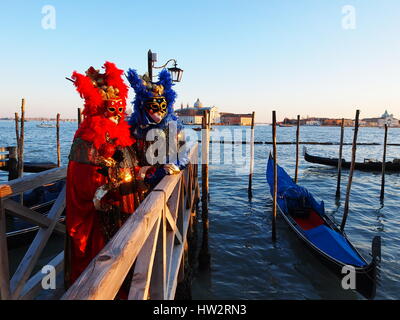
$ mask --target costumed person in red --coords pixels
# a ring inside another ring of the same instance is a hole
[[[87,70],[85,75],[75,72],[72,76],[72,80],[81,97],[85,100],[83,113],[84,119],[75,135],[70,153],[67,177],[66,216],[66,225],[68,237],[66,255],[66,261],[69,266],[66,276],[66,285],[70,286],[80,275],[91,261],[105,245],[137,207],[142,199],[139,186],[138,175],[139,169],[136,152],[131,147],[135,141],[131,136],[128,124],[125,120],[125,113],[128,88],[122,79],[123,71],[119,69],[112,63],[107,62],[103,65],[106,72],[102,73],[92,67]]]

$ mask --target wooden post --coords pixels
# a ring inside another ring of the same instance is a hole
[[[78,127],[79,127],[82,121],[81,108],[79,108],[77,109],[78,115]]]
[[[4,199],[0,198],[0,296],[1,300],[6,300],[10,299],[10,284],[9,275],[10,277],[9,271],[8,250],[7,246],[6,227],[6,220],[5,209],[3,204],[3,200]]]
[[[205,110],[202,122],[202,204],[203,212],[208,212],[208,184],[209,178],[208,174],[209,152],[209,141],[210,139],[208,115],[209,111]]]
[[[352,156],[348,183],[347,187],[346,194],[345,204],[343,217],[341,225],[341,229],[343,232],[346,223],[349,210],[349,203],[351,188],[352,181],[355,164],[356,158],[356,154],[357,140],[359,124],[359,116],[360,112],[358,109],[356,112],[355,124],[353,141],[352,148]]]
[[[276,137],[276,111],[272,111],[272,129],[273,147],[274,169],[274,180],[273,201],[273,207],[272,228],[272,240],[276,242],[276,227],[277,205],[277,189],[278,185],[277,180],[277,158]]]
[[[338,167],[337,189],[336,190],[336,198],[340,198],[341,180],[342,159],[342,155],[344,138],[344,118],[342,118],[341,125],[340,145],[339,148]]]
[[[21,108],[21,117],[20,122],[21,120],[20,129],[19,145],[18,152],[18,176],[21,177],[23,176],[24,158],[24,132],[25,112],[25,99],[22,99]]]
[[[17,153],[17,178],[18,178],[20,163],[19,152],[20,154],[20,140],[19,123],[19,116],[17,112],[15,114],[15,129],[16,135]]]
[[[148,72],[151,83],[153,80],[153,69],[152,71],[153,65],[153,61],[152,52],[150,49],[148,52]]]
[[[384,198],[385,180],[385,174],[386,158],[387,140],[388,130],[388,126],[389,125],[385,124],[384,143],[384,147],[382,165],[382,174],[381,185],[381,189],[380,198],[382,202]]]
[[[248,198],[251,199],[252,199],[252,180],[254,169],[254,126],[255,116],[255,112],[252,112],[251,132],[250,149],[250,171],[249,175],[248,192]]]
[[[60,167],[61,165],[61,159],[60,142],[60,115],[58,112],[56,120],[56,127],[57,145],[57,166]]]
[[[295,182],[297,185],[298,179],[298,175],[299,157],[299,144],[300,126],[300,115],[298,115],[297,118],[297,122],[296,139],[296,158],[295,175]]]
[[[209,191],[208,186],[208,173],[209,151],[209,141],[210,137],[209,132],[209,122],[208,109],[204,113],[202,121],[202,227],[203,225],[202,243],[201,248],[199,254],[199,268],[203,270],[209,269],[210,263],[210,256],[208,248],[208,232],[209,228],[208,211],[208,195]]]
[[[8,147],[7,150],[8,148],[9,157],[7,165],[9,174],[8,177],[8,181],[13,180],[18,178],[18,168],[17,151],[17,147]]]

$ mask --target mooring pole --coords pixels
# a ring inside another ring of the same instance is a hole
[[[298,115],[297,118],[297,122],[296,139],[296,158],[295,175],[295,182],[297,185],[298,180],[298,176],[299,158],[299,145],[300,127],[300,115]]]
[[[60,115],[58,112],[56,120],[56,127],[57,145],[57,166],[60,167],[61,165],[61,159],[60,142]]]
[[[19,123],[19,117],[17,111],[15,114],[15,129],[16,135],[17,153],[17,167],[16,171],[17,177],[18,179],[19,171],[19,160],[20,140]]]
[[[20,132],[18,159],[18,176],[21,177],[23,176],[24,164],[24,132],[25,112],[25,99],[22,99],[21,107]]]
[[[203,115],[202,122],[202,184],[202,227],[203,225],[202,243],[201,248],[199,254],[199,268],[203,270],[209,269],[210,265],[210,256],[208,248],[208,232],[209,228],[208,211],[208,200],[209,198],[208,193],[208,174],[209,152],[209,142],[210,138],[209,131],[209,117],[208,110],[205,110]]]
[[[78,117],[78,127],[79,127],[82,121],[81,108],[79,108],[77,109]]]
[[[273,200],[273,207],[272,228],[272,240],[276,242],[276,227],[277,205],[277,189],[278,185],[277,174],[277,158],[276,137],[276,111],[272,111],[272,129],[273,147],[274,169],[274,179]]]
[[[386,159],[387,141],[388,130],[388,126],[389,125],[385,124],[384,143],[383,157],[382,164],[382,173],[381,188],[380,199],[383,200],[384,198],[385,180],[385,175]]]
[[[336,198],[340,198],[341,180],[342,161],[342,156],[344,137],[344,118],[342,118],[341,123],[341,127],[340,144],[339,148],[338,167],[337,188],[336,189]]]
[[[248,196],[249,200],[252,199],[252,180],[254,169],[254,128],[255,116],[255,112],[252,112],[251,132],[250,149],[250,171],[249,175],[248,192]]]
[[[356,112],[355,124],[353,141],[352,148],[352,156],[348,183],[347,187],[346,194],[345,204],[343,217],[341,225],[341,230],[343,231],[345,226],[349,210],[349,204],[351,188],[352,181],[355,164],[356,156],[357,140],[359,124],[359,116],[360,112],[358,109]]]
[[[16,147],[8,147],[9,157],[7,165],[9,174],[8,177],[8,181],[13,180],[18,178],[18,159],[17,161],[18,148]]]

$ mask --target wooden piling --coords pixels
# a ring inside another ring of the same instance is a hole
[[[24,132],[25,112],[25,99],[22,99],[21,108],[20,130],[19,140],[18,153],[18,176],[21,177],[23,176],[24,156]]]
[[[8,154],[9,152],[7,167],[8,173],[9,171],[8,180],[10,181],[18,178],[18,172],[17,147],[8,147]]]
[[[11,294],[10,289],[10,283],[9,279],[10,275],[9,268],[8,252],[6,230],[6,217],[5,210],[2,197],[0,200],[0,300],[6,300],[10,299]]]
[[[380,199],[382,202],[384,198],[385,180],[385,173],[386,159],[387,141],[388,130],[388,126],[389,125],[385,124],[384,143],[383,157],[382,164],[382,171],[381,186]]]
[[[202,242],[199,254],[199,269],[204,270],[208,270],[210,266],[210,256],[208,248],[208,238],[209,222],[208,217],[209,181],[208,171],[209,155],[209,142],[210,138],[209,127],[210,125],[209,110],[205,110],[203,115],[202,124],[202,197],[201,195],[202,203],[202,225],[203,229],[202,238]]]
[[[19,123],[19,116],[17,112],[15,114],[15,130],[16,134],[17,156],[17,165],[16,172],[17,178],[19,177],[19,173],[20,161],[19,157],[20,147],[20,140]]]
[[[295,175],[295,182],[297,185],[298,179],[298,175],[299,157],[299,144],[300,126],[300,115],[298,115],[297,118],[297,122],[296,139],[296,158]]]
[[[248,193],[248,198],[251,199],[252,199],[252,180],[254,169],[254,128],[255,116],[255,112],[252,112],[251,132],[250,149],[250,170],[249,174]]]
[[[60,167],[61,165],[61,159],[60,142],[60,115],[61,114],[57,113],[56,124],[57,148],[57,166]]]
[[[356,112],[354,132],[352,150],[352,156],[348,183],[346,193],[346,197],[345,201],[344,212],[341,225],[341,231],[343,231],[347,220],[349,209],[349,204],[351,188],[352,181],[356,158],[356,154],[357,140],[359,124],[359,116],[360,112],[358,109]]]
[[[79,108],[77,109],[78,115],[78,128],[80,126],[82,119],[81,108]]]
[[[274,169],[274,180],[273,201],[273,207],[272,228],[272,240],[276,242],[276,227],[277,205],[277,189],[278,185],[277,180],[277,158],[276,137],[276,111],[272,111],[272,129],[273,147]]]
[[[342,156],[344,137],[344,118],[342,118],[341,125],[340,145],[339,148],[338,167],[338,169],[337,186],[336,191],[336,198],[340,198],[341,180],[342,162]]]
[[[202,204],[203,212],[208,212],[208,195],[209,191],[208,187],[209,183],[209,177],[208,173],[209,165],[208,167],[209,159],[209,142],[210,138],[209,127],[209,112],[210,111],[206,110],[203,117],[202,122]]]

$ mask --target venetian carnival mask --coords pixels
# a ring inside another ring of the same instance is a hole
[[[125,111],[125,107],[126,107],[122,99],[113,99],[109,100],[105,100],[105,111],[104,116],[115,123],[116,124],[118,124],[120,120],[123,116]]]
[[[151,118],[151,119],[157,123],[160,123],[167,113],[167,102],[164,96],[156,96],[156,97],[152,97],[147,99],[144,104],[145,109],[148,114]]]

